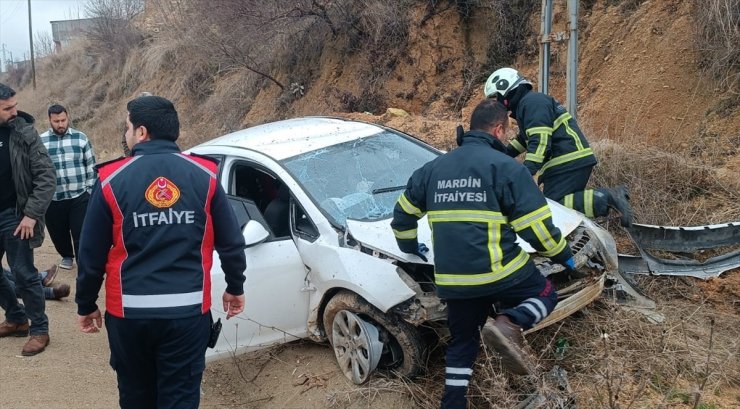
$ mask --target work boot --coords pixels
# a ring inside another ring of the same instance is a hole
[[[629,202],[629,194],[625,186],[621,185],[613,189],[607,189],[608,193],[608,206],[616,210],[620,213],[620,224],[625,227],[630,227],[632,219],[632,211]]]
[[[523,350],[523,341],[522,328],[514,323],[505,315],[501,314],[496,317],[496,319],[489,318],[481,331],[484,343],[501,355],[503,365],[512,373],[520,375],[528,375],[531,371],[531,363],[528,362],[526,354]]]
[[[24,346],[22,350],[22,356],[33,356],[43,352],[50,342],[49,334],[41,334],[39,335],[32,335],[29,339]]]
[[[67,284],[58,284],[60,285],[56,285],[52,288],[53,294],[53,299],[56,300],[66,297],[70,295],[71,287]]]
[[[14,337],[24,337],[28,335],[29,327],[28,322],[20,324],[13,323],[5,321],[0,324],[0,338],[5,337],[13,336]]]
[[[42,286],[47,287],[48,287],[52,284],[56,277],[58,270],[58,265],[54,265],[47,270],[46,271],[46,276],[42,282]]]

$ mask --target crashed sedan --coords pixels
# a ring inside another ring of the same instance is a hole
[[[412,172],[443,152],[413,137],[387,127],[343,119],[320,117],[307,117],[276,122],[237,131],[192,148],[191,152],[211,156],[219,161],[219,180],[229,197],[247,243],[246,304],[245,312],[224,323],[222,333],[215,348],[207,351],[207,359],[213,360],[303,338],[331,344],[342,372],[354,383],[364,383],[377,368],[410,377],[420,372],[431,343],[445,335],[446,304],[435,295],[432,250],[427,261],[399,251],[390,226],[394,205]],[[606,290],[616,297],[638,299],[638,305],[650,308],[650,300],[642,298],[618,272],[616,246],[610,234],[580,214],[550,201],[554,222],[569,239],[580,276],[559,277],[563,268],[544,258],[534,258],[543,274],[553,275],[561,296],[556,310],[531,332],[561,320],[589,303]],[[215,260],[212,275],[212,297],[217,300],[224,291],[223,273]],[[422,218],[418,233],[420,242],[432,243],[430,227]],[[214,319],[225,315],[217,306],[213,308]],[[520,239],[521,246],[531,254],[535,251]]]

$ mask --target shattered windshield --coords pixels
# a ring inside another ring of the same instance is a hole
[[[408,179],[415,170],[436,157],[439,153],[410,138],[384,129],[378,134],[348,142],[327,147],[284,160],[283,164],[303,186],[307,193],[328,216],[337,225],[346,227],[346,220],[374,221],[391,217],[397,198],[405,188]]]

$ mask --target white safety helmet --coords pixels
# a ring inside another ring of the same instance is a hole
[[[532,89],[532,84],[522,76],[515,69],[506,67],[508,68],[501,68],[493,72],[488,78],[484,87],[484,93],[487,99],[495,97],[501,98],[505,98],[509,92],[521,84],[528,84]]]

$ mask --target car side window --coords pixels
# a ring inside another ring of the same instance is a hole
[[[268,170],[258,165],[247,162],[237,162],[230,170],[229,194],[242,199],[251,204],[252,211],[255,215],[250,218],[260,221],[271,233],[271,239],[290,239],[289,201],[291,196],[289,188],[276,176]]]
[[[296,235],[308,241],[313,242],[319,237],[318,229],[302,207],[295,200],[291,200],[291,208],[293,216],[292,218],[293,222],[293,228]]]
[[[252,164],[244,162],[235,164],[232,168],[230,178],[230,189],[229,193],[242,198],[252,200],[260,211],[264,212],[268,204],[276,197],[278,184],[275,177],[266,171]]]

